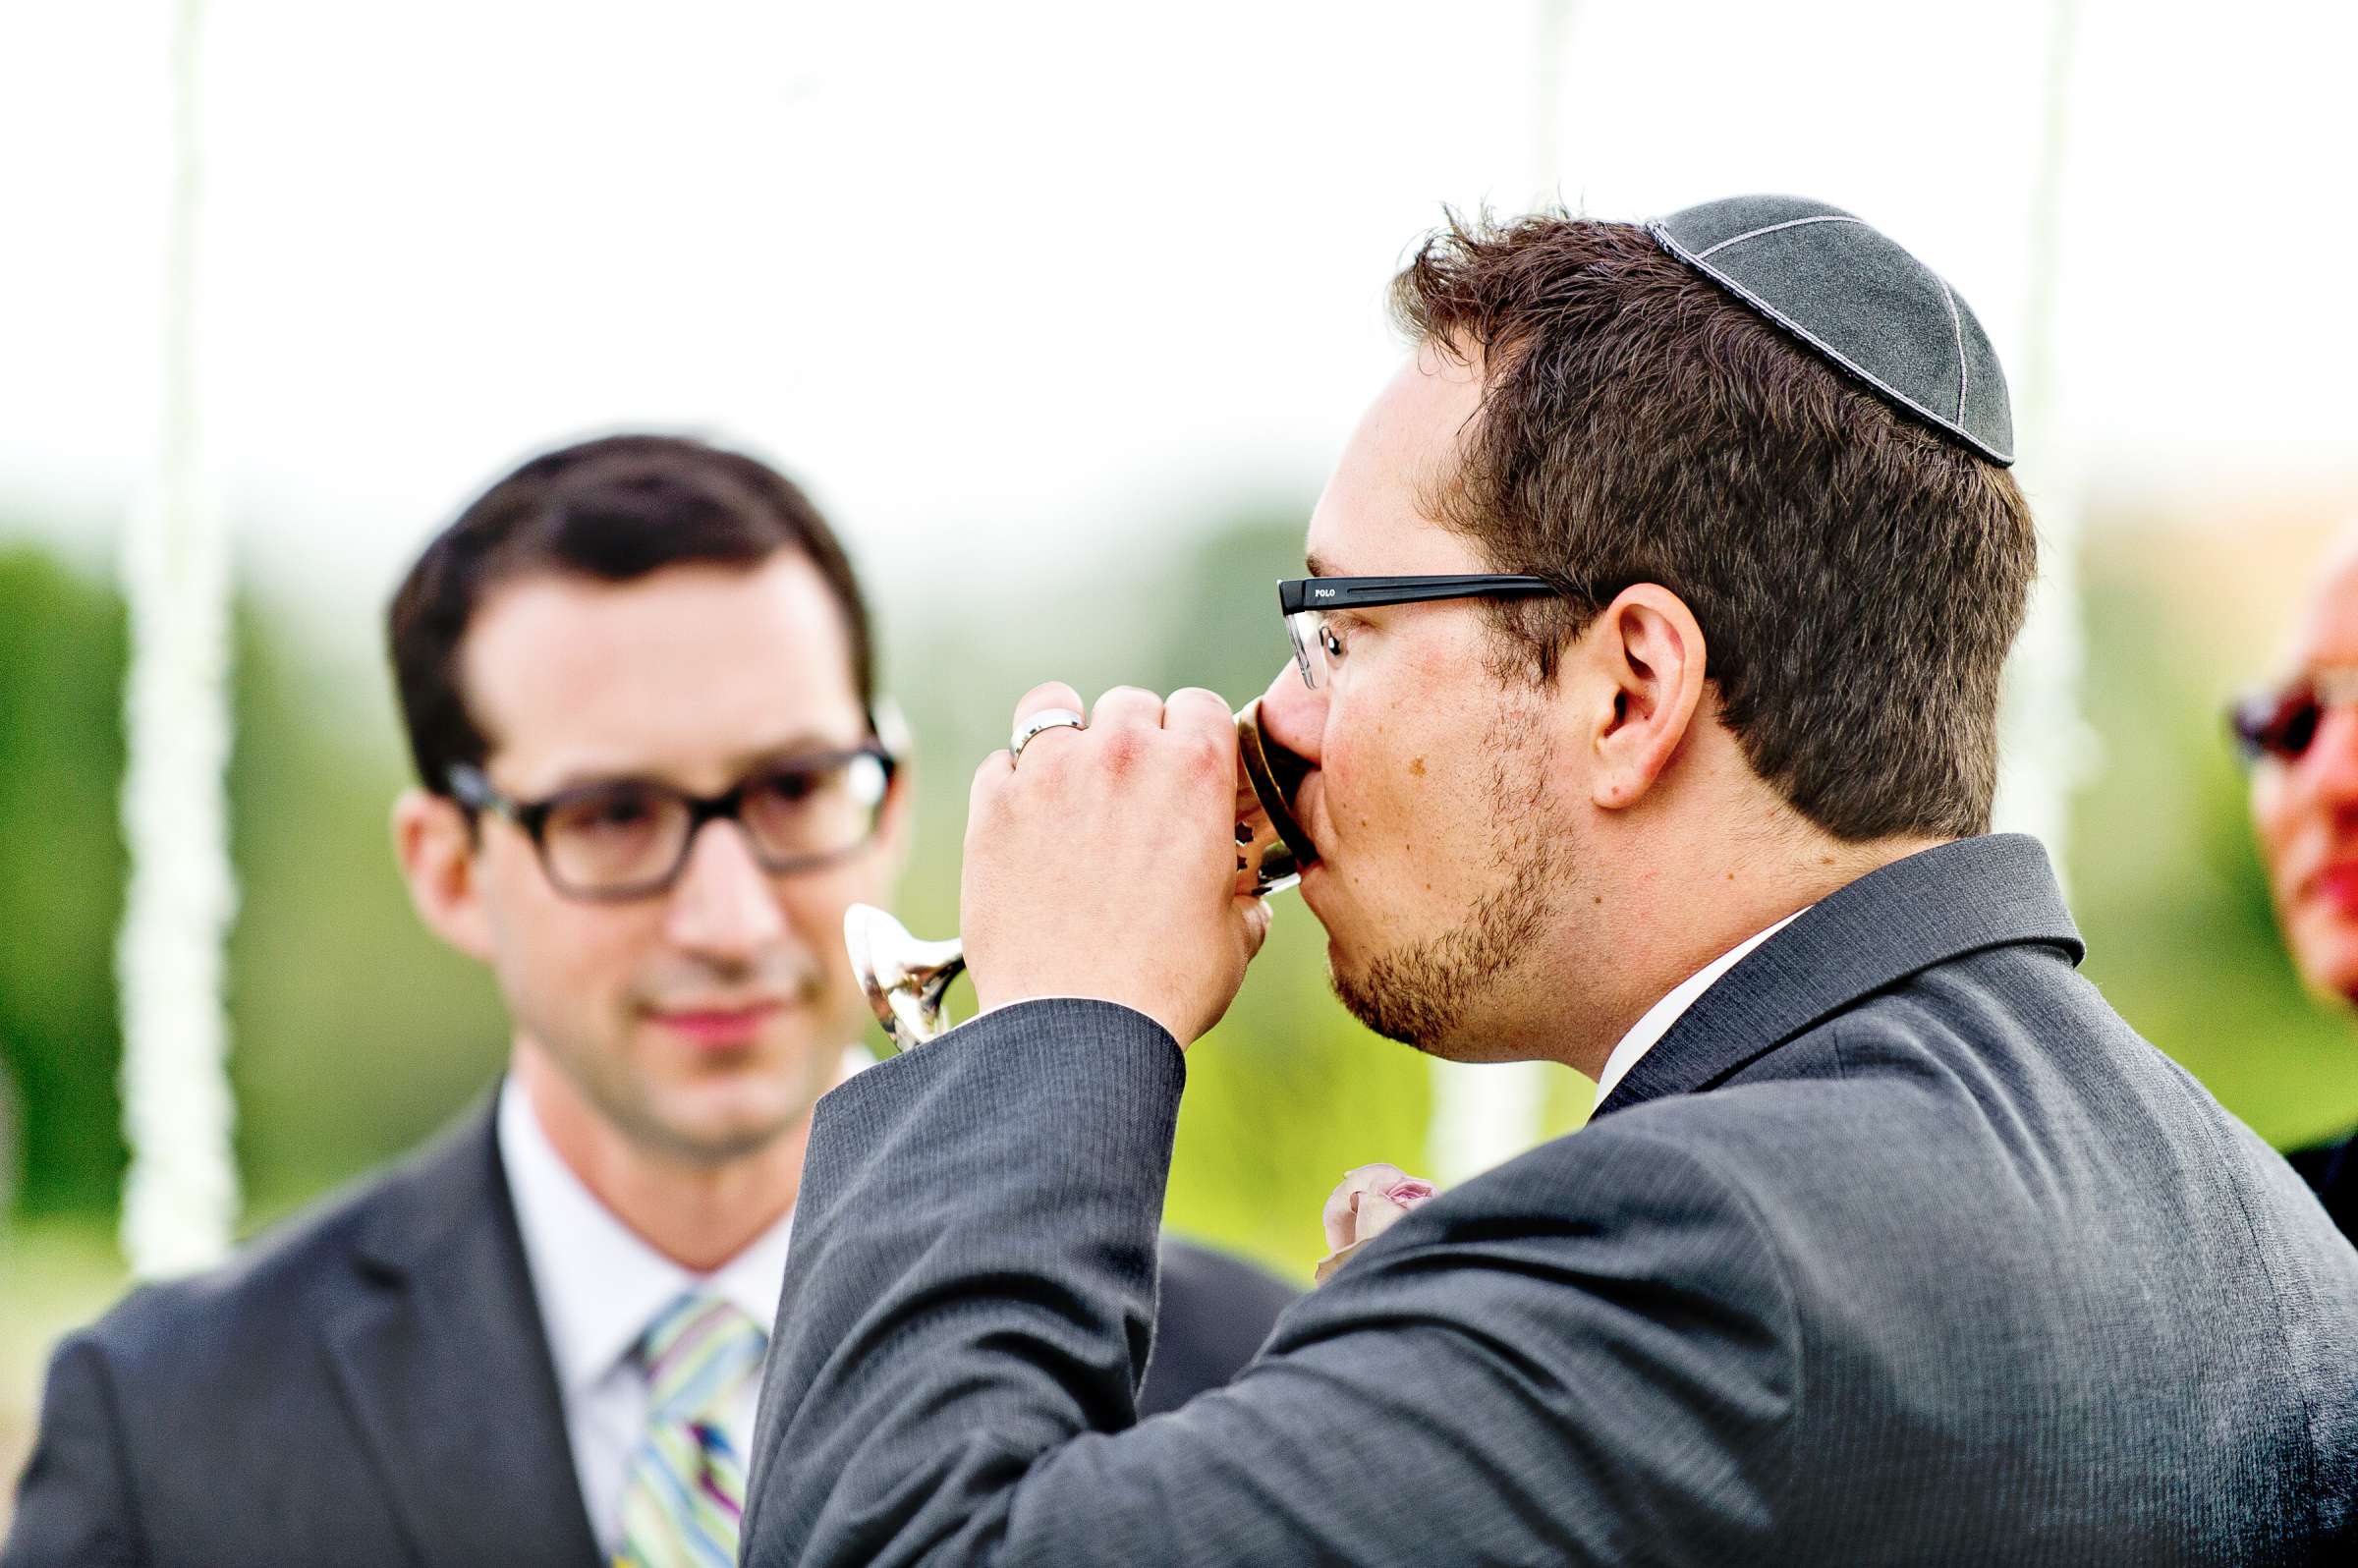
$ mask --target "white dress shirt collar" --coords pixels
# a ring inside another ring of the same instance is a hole
[[[1599,1077],[1597,1102],[1600,1104],[1632,1068],[1720,978],[1803,912],[1797,911],[1733,947],[1679,983],[1653,1006],[1612,1049]]]
[[[685,1290],[703,1288],[733,1303],[766,1333],[775,1316],[793,1219],[791,1211],[714,1273],[702,1277],[662,1255],[624,1225],[587,1189],[550,1144],[520,1085],[511,1077],[499,1094],[497,1136],[536,1299],[560,1384],[569,1400],[593,1387],[630,1355],[651,1321]]]

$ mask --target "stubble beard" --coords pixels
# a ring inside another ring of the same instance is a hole
[[[1456,924],[1434,937],[1395,947],[1377,955],[1356,976],[1330,967],[1330,983],[1341,1003],[1372,1031],[1436,1056],[1452,1059],[1483,1059],[1482,1043],[1461,1038],[1468,1016],[1485,997],[1506,984],[1552,919],[1563,894],[1564,838],[1546,794],[1553,747],[1530,741],[1531,728],[1513,722],[1511,715],[1496,720],[1484,739],[1492,759],[1486,799],[1489,823],[1489,860],[1500,878]]]

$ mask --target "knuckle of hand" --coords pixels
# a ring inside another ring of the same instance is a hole
[[[1105,771],[1117,781],[1135,772],[1143,759],[1148,742],[1140,732],[1116,731],[1105,735],[1099,747]]]

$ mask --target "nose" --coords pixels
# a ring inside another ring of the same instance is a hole
[[[742,829],[733,821],[717,820],[704,823],[691,846],[688,862],[670,895],[666,924],[668,935],[679,947],[723,962],[748,963],[784,934],[788,925],[768,874],[761,869]]]
[[[1261,698],[1260,716],[1263,733],[1276,745],[1299,756],[1314,768],[1319,764],[1326,700],[1323,690],[1314,691],[1305,685],[1297,665],[1290,660],[1282,665]]]

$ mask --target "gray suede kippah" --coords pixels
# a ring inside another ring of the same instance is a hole
[[[2013,433],[2006,386],[1994,351],[1970,308],[1941,278],[1881,233],[1850,214],[1819,201],[1787,196],[1733,196],[1693,206],[1646,225],[1658,244],[1840,367],[1912,414],[2002,465],[2013,463]]]

